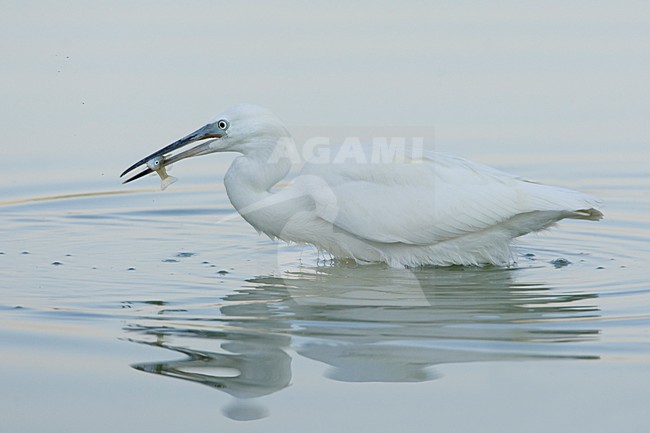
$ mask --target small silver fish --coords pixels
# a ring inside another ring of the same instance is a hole
[[[161,180],[161,190],[164,190],[170,185],[177,181],[178,179],[174,177],[167,174],[166,169],[164,165],[164,156],[158,156],[160,157],[153,158],[146,163],[149,168],[154,171],[158,174]]]

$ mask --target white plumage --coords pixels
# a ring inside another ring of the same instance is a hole
[[[214,139],[165,160],[167,164],[192,156],[215,152],[235,151],[242,154],[232,164],[225,177],[226,190],[234,207],[253,227],[271,237],[290,242],[309,243],[337,258],[349,258],[361,262],[385,262],[392,266],[510,264],[514,259],[510,246],[512,238],[544,229],[565,218],[597,220],[603,216],[595,207],[598,201],[590,196],[573,190],[538,184],[501,171],[444,153],[424,152],[419,156],[390,161],[375,162],[371,156],[308,163],[288,187],[273,189],[276,184],[287,176],[291,167],[288,147],[294,145],[289,132],[275,116],[263,108],[249,105],[238,105],[225,112],[215,121],[143,160],[162,155],[191,142],[207,138]],[[336,147],[330,154],[341,155]],[[136,163],[125,173],[140,165]],[[361,152],[372,152],[369,147]]]

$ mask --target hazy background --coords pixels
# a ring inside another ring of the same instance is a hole
[[[488,163],[506,162],[510,151],[560,159],[563,149],[581,149],[587,162],[591,153],[605,150],[608,164],[625,158],[625,150],[650,145],[650,85],[650,1],[565,1],[536,2],[513,1],[487,2],[440,1],[430,2],[329,2],[319,5],[297,1],[262,2],[172,1],[2,1],[0,19],[0,99],[2,160],[0,193],[6,198],[38,195],[44,182],[55,192],[119,189],[118,174],[133,161],[193,130],[235,102],[254,102],[268,107],[289,125],[385,126],[420,125],[435,129],[436,148],[475,158],[475,149],[495,149]],[[174,174],[181,178],[190,171],[217,171],[218,158],[210,157]]]

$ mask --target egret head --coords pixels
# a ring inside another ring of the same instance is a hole
[[[161,164],[165,166],[186,158],[217,152],[236,152],[247,154],[266,149],[271,149],[281,140],[290,136],[286,128],[278,118],[265,108],[249,104],[240,104],[227,109],[204,126],[182,138],[135,163],[121,174],[121,177],[140,166],[155,158],[163,158]],[[122,183],[128,183],[154,171],[150,167],[126,180]],[[170,156],[168,154],[180,148],[199,141],[202,143],[192,148]]]
[[[289,132],[281,121],[270,111],[260,106],[248,104],[240,104],[232,107],[223,112],[215,118],[207,125],[223,134],[219,142],[215,144],[215,151],[232,151],[246,154],[266,145],[275,143],[279,139],[289,136]]]

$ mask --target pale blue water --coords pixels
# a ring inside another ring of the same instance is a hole
[[[650,432],[647,409],[650,396],[650,194],[649,90],[650,5],[645,1],[593,2],[410,2],[307,3],[303,2],[3,2],[0,18],[0,224],[0,432],[359,432]],[[314,250],[277,244],[261,237],[233,212],[220,182],[232,156],[214,155],[178,164],[171,173],[181,180],[162,193],[154,177],[123,187],[117,177],[129,164],[195,129],[222,110],[238,102],[258,103],[274,111],[301,140],[317,137],[422,137],[437,150],[455,153],[539,181],[582,190],[602,197],[605,217],[601,222],[567,221],[556,230],[521,239],[518,265],[512,269],[468,268],[397,270],[380,266],[333,265],[320,261]]]
[[[33,197],[1,204],[3,230],[0,263],[2,274],[0,313],[3,431],[133,431],[175,431],[191,426],[194,431],[271,431],[394,430],[406,423],[411,431],[499,431],[516,424],[524,431],[642,431],[650,426],[645,415],[650,375],[650,288],[648,284],[650,185],[643,163],[629,163],[624,171],[616,165],[592,164],[555,183],[586,184],[605,200],[606,219],[598,223],[571,221],[548,233],[522,238],[519,264],[513,268],[427,268],[411,270],[323,263],[312,249],[277,244],[261,237],[232,211],[221,185],[189,176],[165,192],[156,191],[157,179],[143,179],[140,190],[115,189],[114,194],[89,191],[64,197]],[[571,174],[572,157],[553,170]],[[534,161],[521,159],[521,169],[536,171]]]

